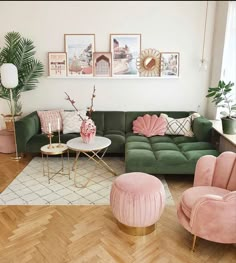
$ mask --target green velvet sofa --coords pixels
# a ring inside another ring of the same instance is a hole
[[[212,125],[210,121],[203,117],[199,117],[194,120],[192,126],[194,137],[176,136],[164,135],[166,136],[155,136],[148,138],[144,136],[134,134],[132,131],[132,123],[138,116],[142,116],[146,114],[157,114],[164,113],[173,118],[183,118],[188,116],[193,112],[181,111],[176,112],[172,111],[168,112],[160,111],[139,112],[109,111],[97,111],[92,113],[92,118],[96,124],[97,130],[97,136],[104,136],[111,139],[112,143],[107,153],[114,154],[120,154],[125,155],[125,160],[126,172],[132,172],[136,171],[154,174],[194,174],[196,163],[201,156],[210,154],[216,156],[220,155],[210,141]],[[18,152],[23,153],[39,153],[41,146],[48,144],[48,139],[45,135],[41,133],[40,121],[36,111],[35,111],[16,122],[16,128]],[[61,134],[61,141],[64,143],[71,139],[79,136],[78,132],[69,134]],[[56,133],[51,142],[58,142],[58,137]]]

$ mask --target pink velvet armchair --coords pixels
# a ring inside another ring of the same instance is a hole
[[[185,191],[182,195],[177,211],[178,218],[180,223],[183,227],[194,235],[192,247],[192,251],[194,249],[197,236],[207,240],[222,243],[236,243],[236,153],[230,152],[223,152],[217,157],[209,155],[204,156],[199,159],[196,166],[194,181],[193,187]]]

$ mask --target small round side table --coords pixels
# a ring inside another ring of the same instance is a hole
[[[69,180],[70,178],[70,173],[69,154],[69,150],[66,144],[62,144],[54,143],[52,144],[45,145],[39,150],[41,150],[43,165],[43,173],[44,177],[46,174],[48,177],[48,183],[50,183],[50,180],[57,174],[69,175]],[[54,172],[50,172],[49,160],[48,156],[53,156],[56,155],[61,155],[61,167],[58,171]],[[67,153],[68,171],[68,173],[61,173],[64,172],[64,153]],[[45,170],[45,160],[44,156],[46,156],[46,160],[47,172]],[[51,177],[50,175],[51,173]]]

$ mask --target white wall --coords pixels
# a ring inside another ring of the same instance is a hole
[[[22,99],[24,115],[38,109],[47,109],[58,108],[71,109],[69,102],[65,101],[64,91],[68,92],[78,103],[79,109],[89,105],[93,85],[96,84],[97,94],[94,104],[96,110],[196,110],[200,104],[200,112],[205,115],[206,103],[206,94],[209,78],[209,72],[199,72],[199,62],[201,57],[204,27],[206,2],[196,1],[189,2],[179,1],[168,2],[156,1],[111,2],[56,1],[52,2],[34,1],[8,2],[0,2],[0,23],[1,27],[0,36],[0,48],[4,43],[4,35],[10,31],[20,32],[22,36],[32,39],[37,49],[36,57],[45,64],[45,73],[38,86],[35,90],[22,93]],[[180,52],[180,79],[157,79],[153,80],[121,79],[117,80],[113,79],[108,80],[92,79],[47,79],[47,52],[64,51],[64,33],[96,33],[96,51],[109,51],[109,33],[142,33],[142,49],[154,48],[160,51],[175,51]],[[214,24],[215,1],[209,3],[205,53],[207,60],[211,60],[211,49]],[[9,113],[6,101],[0,100],[0,113]]]
[[[212,49],[212,65],[211,72],[210,85],[211,87],[215,87],[219,84],[218,83],[221,78],[222,65],[225,37],[227,18],[228,9],[228,5],[229,1],[218,1],[216,4],[215,19],[215,23],[213,36]],[[216,114],[217,108],[212,102],[212,98],[208,99],[207,107],[207,111],[206,117],[210,119],[214,119],[216,118]]]

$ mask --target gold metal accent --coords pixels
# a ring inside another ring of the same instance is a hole
[[[52,141],[51,140],[54,135],[52,134],[54,133],[47,133],[47,137],[49,138],[49,142],[48,149],[51,149],[55,147],[52,145]]]
[[[140,73],[140,77],[141,76],[147,77],[160,76],[160,52],[154,49],[149,48],[151,49],[142,50],[140,57],[138,58],[137,59],[136,64],[137,68]]]
[[[58,137],[59,141],[57,146],[55,147],[60,148],[64,147],[62,143],[61,145],[60,132],[60,130],[58,130]]]
[[[13,97],[12,90],[10,87],[10,105],[12,118],[13,126],[14,140],[16,153],[15,157],[11,157],[12,160],[19,161],[21,158],[18,154],[17,142],[16,137],[15,122],[13,107],[14,103],[13,105]]]
[[[142,236],[147,235],[151,233],[155,230],[156,226],[156,224],[151,225],[146,227],[134,227],[128,226],[119,222],[118,220],[117,222],[118,226],[120,229],[121,230],[127,234],[135,236]]]
[[[197,237],[195,234],[193,237],[193,241],[191,251],[194,252],[195,250],[196,239]]]
[[[116,176],[117,176],[116,172],[103,160],[103,158],[108,148],[107,146],[106,148],[98,150],[88,151],[80,151],[76,153],[76,157],[73,164],[72,169],[74,172],[74,183],[77,188],[83,188],[87,186],[90,181],[92,177],[92,175],[85,184],[80,186],[76,183],[77,169],[77,165],[80,154],[81,153],[82,153],[87,156],[89,160],[92,160],[101,167],[104,168]],[[103,150],[103,152],[101,156],[97,155]],[[91,155],[89,154],[88,153],[88,152],[92,154]]]
[[[70,176],[70,169],[69,154],[69,150],[70,149],[66,148],[60,152],[58,148],[58,152],[54,153],[56,152],[50,153],[52,152],[46,152],[41,150],[42,159],[43,165],[43,176],[48,176],[48,183],[50,183],[50,181],[54,176],[58,174],[65,175],[69,175],[69,179],[71,179]],[[61,155],[61,167],[58,171],[54,172],[50,172],[50,170],[48,156],[50,156],[51,155]],[[66,151],[67,153],[68,169],[68,173],[64,173],[64,157],[63,155]],[[45,170],[45,161],[44,154],[46,157],[46,163],[47,173]],[[64,148],[63,144],[62,145]],[[54,146],[53,147],[54,149]],[[50,176],[51,175],[53,176]]]

